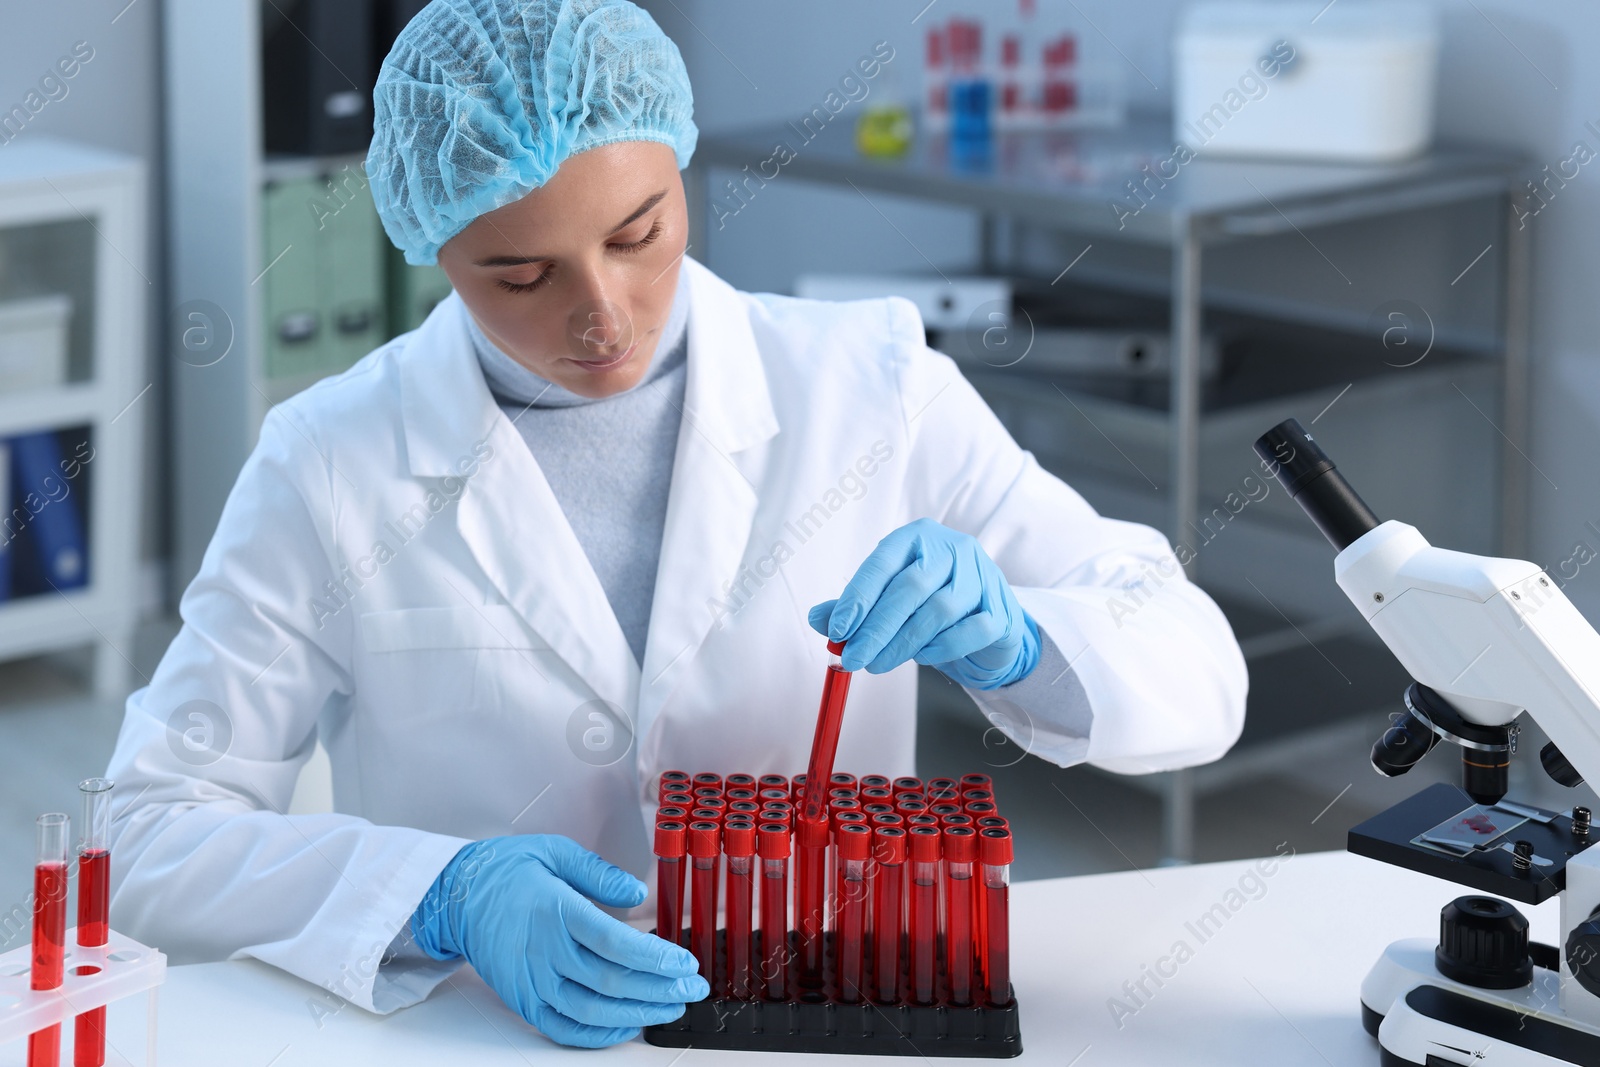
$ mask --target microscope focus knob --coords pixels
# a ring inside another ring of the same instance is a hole
[[[1529,923],[1517,908],[1504,900],[1481,896],[1462,896],[1441,910],[1440,939],[1435,955],[1436,967],[1445,977],[1480,988],[1505,989],[1520,987],[1531,982],[1533,965],[1529,951]]]
[[[1600,909],[1596,909],[1588,920],[1575,926],[1569,935],[1565,945],[1565,958],[1572,975],[1585,990],[1594,995],[1600,996]]]

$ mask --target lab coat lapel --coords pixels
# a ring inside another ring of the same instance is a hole
[[[476,560],[503,597],[598,696],[634,717],[640,670],[596,574],[542,472],[516,427],[499,409],[482,376],[466,328],[464,304],[454,294],[437,308],[402,354],[402,408],[411,474],[421,477],[461,476],[463,458],[481,454],[485,444],[493,453],[480,459],[457,506],[457,528]],[[483,592],[463,589],[460,595],[480,598]]]
[[[660,708],[688,675],[691,661],[717,621],[712,606],[727,597],[725,584],[735,578],[746,550],[759,499],[757,452],[779,429],[745,302],[735,290],[698,263],[686,258],[680,284],[690,285],[687,382],[641,680],[638,737],[644,738]]]

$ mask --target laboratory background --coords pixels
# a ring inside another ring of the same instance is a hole
[[[1600,620],[1600,111],[1600,11],[1581,0],[1237,3],[1226,0],[638,0],[683,53],[700,139],[685,177],[692,229],[688,253],[738,289],[828,300],[904,297],[1018,443],[1104,514],[1156,527],[1229,619],[1250,672],[1244,733],[1215,763],[1149,776],[1056,765],[1029,751],[1026,723],[996,721],[939,671],[919,667],[915,771],[924,778],[988,774],[1016,841],[1013,892],[1035,880],[1137,874],[1130,895],[1172,867],[1345,850],[1349,831],[1432,782],[1460,782],[1460,759],[1439,751],[1402,778],[1373,773],[1371,745],[1404,714],[1408,673],[1335,581],[1332,548],[1252,445],[1281,421],[1297,418],[1380,519],[1400,519],[1445,549],[1532,561],[1588,620]],[[8,5],[0,32],[0,793],[0,954],[26,946],[39,813],[79,810],[79,781],[105,774],[129,694],[147,683],[178,628],[177,606],[270,409],[421,323],[451,289],[439,267],[409,265],[384,236],[364,169],[378,64],[421,0],[76,0]],[[1587,785],[1559,785],[1537,757],[1547,738],[1525,715],[1509,780],[1517,800],[1564,813],[1595,801]],[[1106,976],[1089,1013],[1149,1028],[1163,1004],[1134,965]],[[290,814],[331,811],[331,770],[320,750],[301,775]],[[1320,1031],[1289,1028],[1277,1062],[1319,1062]],[[1138,614],[1160,578],[1107,595],[1111,618]],[[1078,921],[1132,929],[1148,902],[1131,898],[1125,913]],[[1024,1030],[1051,1014],[1019,985]]]

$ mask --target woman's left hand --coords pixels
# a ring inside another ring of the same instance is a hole
[[[1001,571],[974,538],[927,519],[919,519],[888,534],[861,565],[839,598],[815,605],[809,612],[810,625],[831,640],[845,642],[841,660],[844,669],[884,673],[909,660],[933,666],[966,687],[987,690],[1010,684],[1026,676],[1039,661],[1040,642],[1036,623],[1021,607]]]

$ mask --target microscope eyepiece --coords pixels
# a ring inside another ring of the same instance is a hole
[[[1340,551],[1379,524],[1377,517],[1355,492],[1321,448],[1295,419],[1287,419],[1255,441],[1254,450],[1290,495],[1303,509],[1334,547]]]

